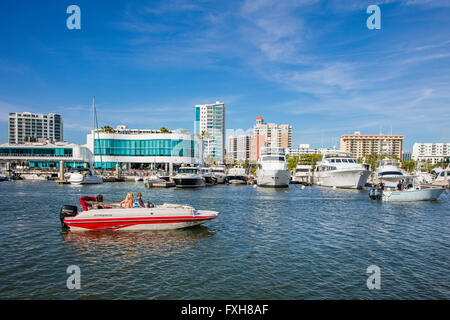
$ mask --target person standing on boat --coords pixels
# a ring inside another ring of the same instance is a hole
[[[129,192],[124,200],[120,202],[120,206],[126,208],[133,208],[133,194]]]
[[[397,190],[401,191],[402,187],[402,182],[400,179],[397,185]]]
[[[143,200],[142,199],[142,195],[139,191],[139,193],[137,193],[137,197],[135,201],[134,202],[134,208],[145,208],[145,205]]]

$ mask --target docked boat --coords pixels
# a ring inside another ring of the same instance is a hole
[[[144,177],[142,176],[136,176],[135,178],[135,182],[144,182]]]
[[[204,180],[206,185],[213,185],[217,184],[217,179],[213,174],[211,168],[201,168],[200,171],[200,173]]]
[[[197,188],[205,186],[205,182],[203,178],[200,173],[199,167],[193,167],[187,166],[185,167],[181,166],[176,175],[172,177],[174,183],[177,188]]]
[[[212,166],[211,168],[210,166],[211,172],[216,178],[218,184],[224,184],[226,181],[226,170],[225,166]]]
[[[8,181],[8,177],[6,176],[0,175],[0,181]]]
[[[365,185],[367,180],[371,173],[363,164],[358,164],[354,158],[353,159],[350,153],[338,151],[332,153],[324,154],[322,160],[317,163],[315,172],[314,173],[314,183],[320,186],[353,189],[362,189]]]
[[[313,172],[313,166],[310,164],[298,164],[294,171],[292,178],[292,183],[297,184],[307,184],[307,185],[311,184],[312,180]]]
[[[286,159],[285,155],[284,148],[263,147],[260,156],[258,160],[258,168],[256,171],[256,182],[258,186],[267,187],[288,187],[290,180],[290,172],[287,168]]]
[[[448,165],[446,169],[438,168],[433,169],[431,172],[432,172],[434,176],[432,184],[435,185],[441,186],[448,187],[450,188],[450,165]]]
[[[386,186],[396,186],[400,180],[404,179],[404,174],[398,167],[398,161],[394,159],[384,159],[380,161],[380,165],[375,173],[376,177],[376,180],[382,183]]]
[[[101,184],[103,183],[103,179],[101,176],[93,174],[92,170],[91,169],[83,168],[78,168],[80,169],[75,169],[75,171],[71,173],[70,174],[70,178],[69,176],[68,182],[72,184]]]
[[[164,204],[151,207],[141,208],[121,208],[118,202],[104,203],[104,209],[95,209],[95,197],[83,197],[79,201],[83,209],[80,213],[77,206],[69,205],[64,205],[60,211],[60,218],[63,228],[68,228],[72,231],[105,230],[167,230],[185,228],[202,224],[215,218],[218,216],[218,212],[206,210],[197,210],[190,206],[174,204]]]
[[[155,174],[152,175],[144,178],[144,186],[147,188],[152,188],[156,187],[161,188],[174,187],[175,183],[170,180],[170,176],[161,175]]]
[[[226,176],[226,181],[227,183],[232,185],[247,184],[248,178],[248,176],[244,168],[230,168]]]
[[[400,183],[398,187],[386,186],[383,190],[378,188],[371,188],[369,191],[369,196],[372,200],[391,201],[422,201],[437,200],[439,197],[445,190],[444,188],[422,187],[419,183],[416,182],[415,176],[405,176],[404,179]]]
[[[21,178],[24,180],[41,181],[46,181],[51,180],[51,176],[47,174],[41,173],[32,173],[28,174],[21,174]]]

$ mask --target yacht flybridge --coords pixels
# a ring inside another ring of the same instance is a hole
[[[330,153],[324,154],[322,160],[316,165],[316,169],[314,173],[315,184],[326,187],[346,188],[353,189],[362,189],[364,186],[371,172],[364,167],[363,164],[358,164],[351,154],[346,152],[337,151]]]
[[[285,155],[284,148],[280,148],[264,147],[261,151],[260,157],[258,161],[258,168],[256,172],[256,181],[258,186],[267,187],[288,187],[290,180],[290,172],[287,168]]]
[[[396,186],[400,180],[404,179],[404,174],[398,167],[398,161],[393,159],[382,159],[379,167],[376,171],[376,179],[381,182],[386,186]]]
[[[202,224],[217,217],[219,212],[206,210],[197,210],[190,206],[174,204],[165,204],[152,207],[138,208],[122,208],[117,201],[105,202],[102,209],[94,208],[96,204],[94,197],[83,197],[79,201],[84,211],[78,212],[78,206],[64,205],[61,209],[60,214],[60,218],[63,228],[68,228],[72,231],[103,230],[167,230],[185,228]]]

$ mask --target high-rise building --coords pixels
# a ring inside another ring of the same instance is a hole
[[[415,143],[413,146],[412,159],[416,161],[427,161],[433,164],[440,162],[445,162],[449,160],[450,156],[450,143]]]
[[[286,149],[292,147],[292,126],[285,124],[279,125],[272,123],[264,123],[264,119],[260,116],[256,119],[256,123],[253,129],[253,136],[251,141],[250,154],[250,160],[258,160],[260,154],[261,148],[266,146],[271,147],[285,148]]]
[[[207,160],[211,158],[215,160],[223,161],[224,157],[225,143],[225,104],[217,101],[215,104],[195,105],[195,110],[194,133],[200,137],[204,142],[204,159]]]
[[[342,135],[340,138],[340,151],[350,152],[355,158],[361,158],[372,153],[379,154],[389,154],[397,157],[401,160],[402,152],[402,145],[404,137],[403,135],[386,135],[382,134],[372,135],[361,135],[360,132],[356,132],[352,135]]]
[[[40,141],[61,142],[63,141],[63,123],[61,115],[52,113],[48,114],[33,114],[29,112],[24,112],[22,113],[10,113],[9,116],[8,135],[10,144],[22,144],[26,142],[36,142]]]
[[[227,158],[234,160],[250,160],[250,143],[252,138],[252,134],[245,134],[243,135],[229,136],[227,142]]]

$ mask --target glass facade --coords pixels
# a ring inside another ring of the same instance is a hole
[[[28,157],[72,157],[73,153],[72,148],[28,148],[6,147],[0,147],[0,156],[5,156]]]
[[[192,140],[153,139],[145,140],[130,140],[108,139],[95,139],[94,144],[94,155],[115,156],[164,156],[195,157],[196,143]]]

